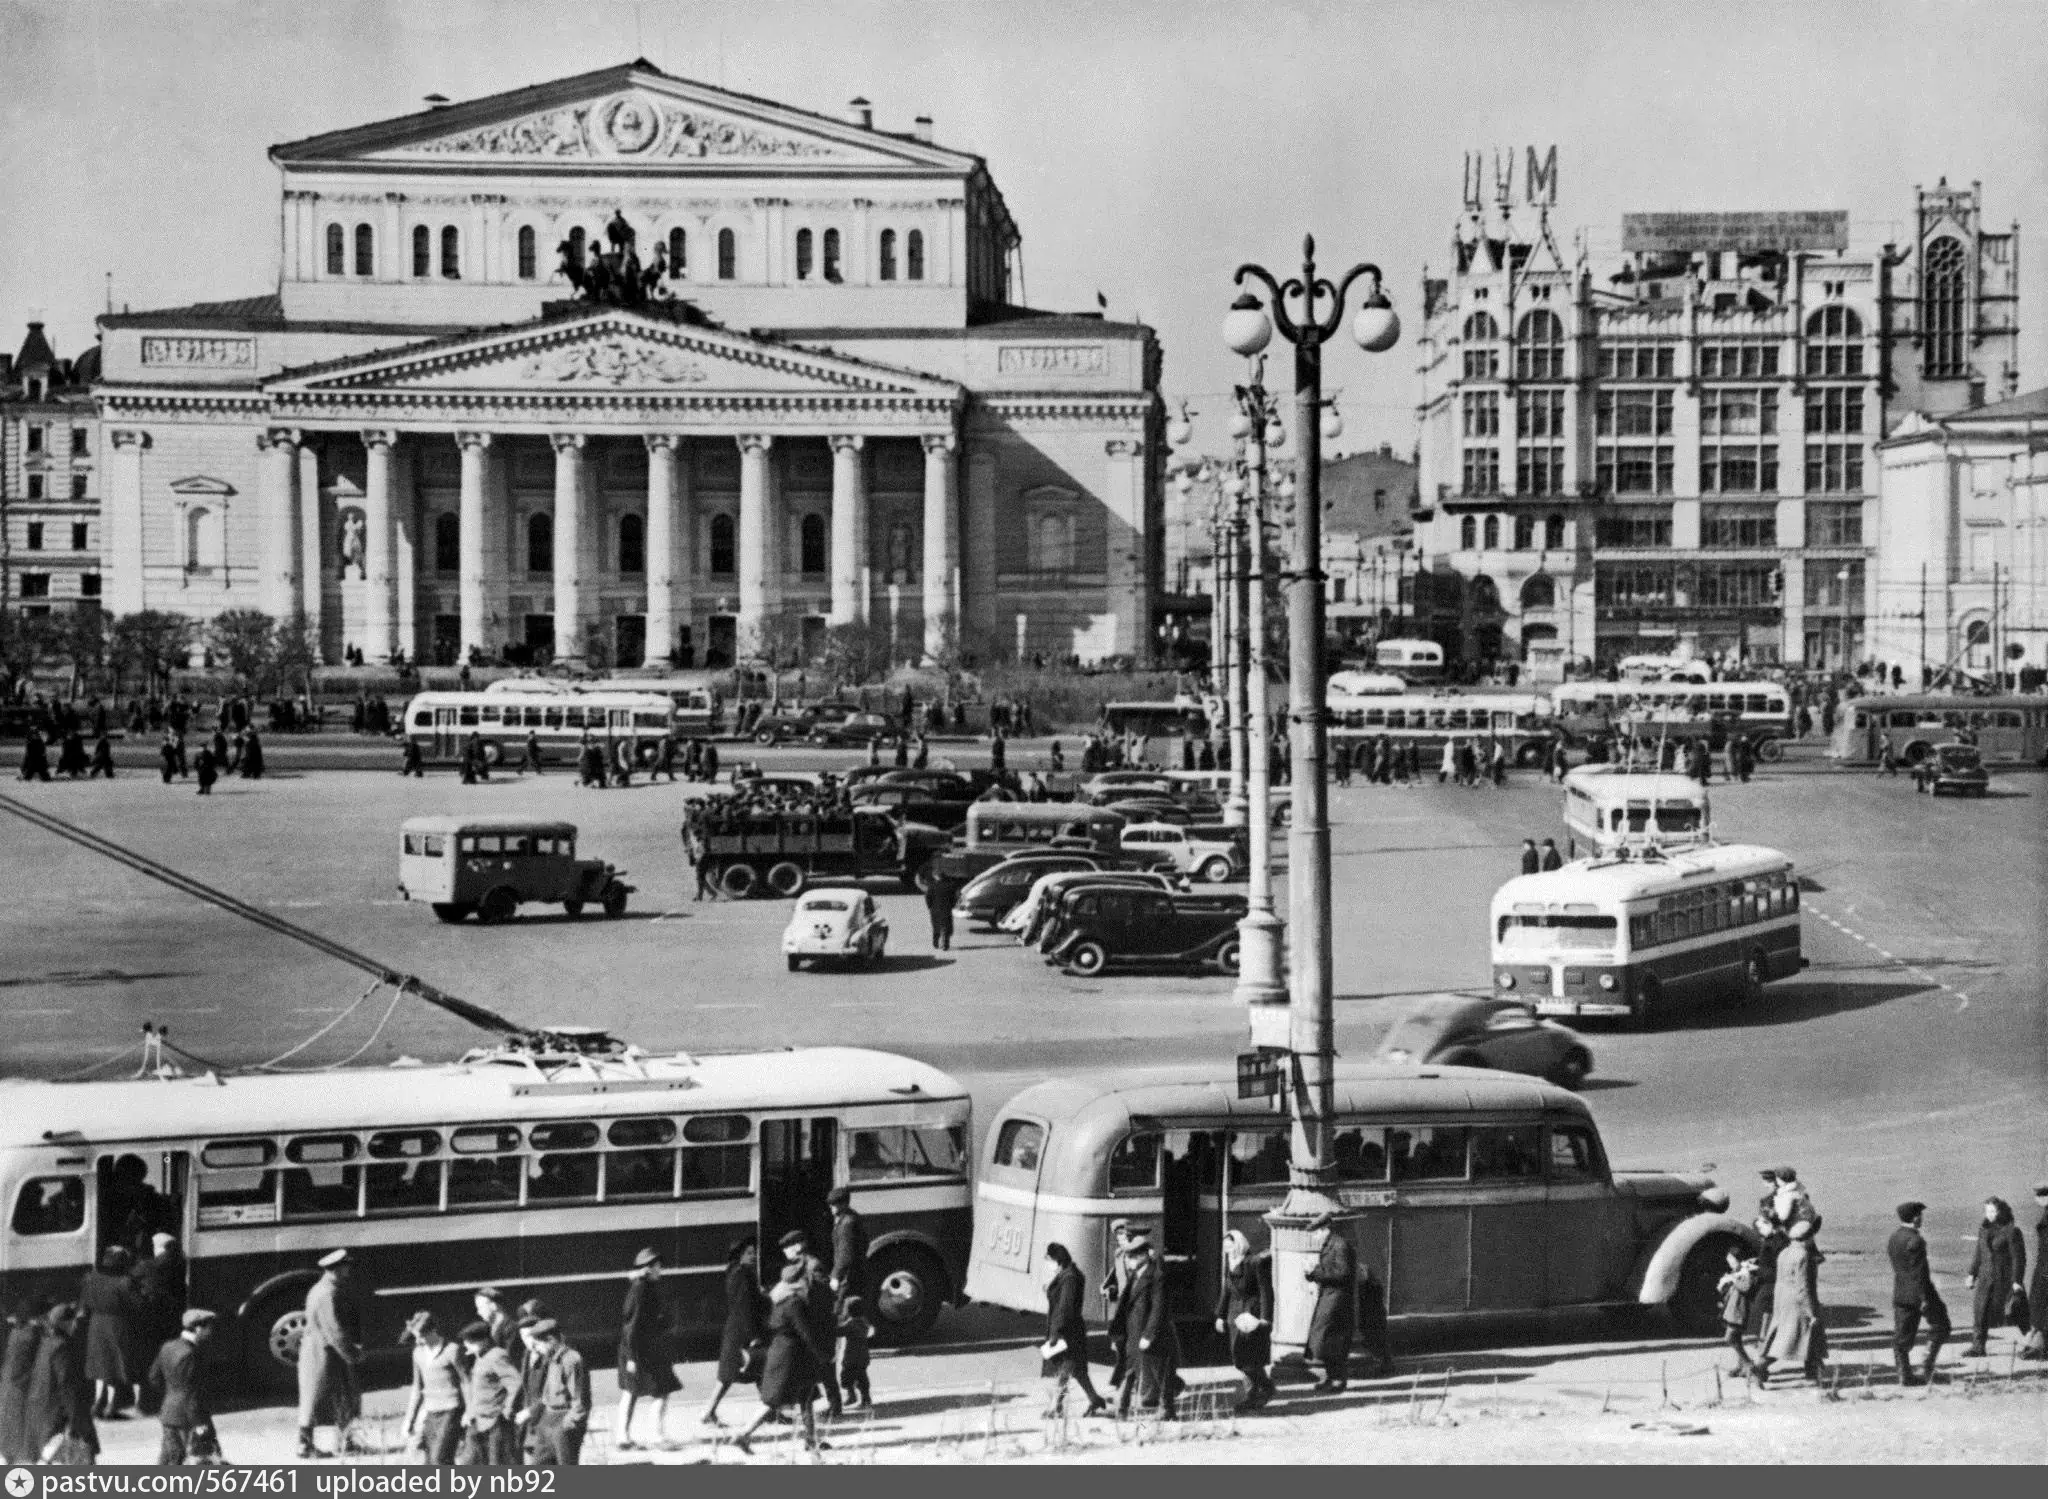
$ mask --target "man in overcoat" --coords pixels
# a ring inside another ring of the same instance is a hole
[[[1128,1234],[1126,1255],[1131,1274],[1123,1296],[1125,1334],[1131,1371],[1118,1406],[1125,1410],[1129,1390],[1136,1384],[1141,1410],[1159,1409],[1162,1420],[1177,1420],[1176,1403],[1180,1385],[1178,1343],[1170,1311],[1162,1259],[1152,1250],[1148,1231],[1138,1226]]]
[[[157,1408],[162,1431],[157,1465],[180,1466],[190,1459],[203,1460],[220,1456],[213,1428],[214,1418],[200,1348],[215,1332],[216,1314],[209,1310],[197,1308],[182,1312],[180,1333],[162,1344],[147,1375],[147,1384]]]
[[[1317,1263],[1304,1274],[1306,1279],[1319,1288],[1308,1337],[1309,1356],[1323,1365],[1324,1375],[1313,1389],[1327,1394],[1345,1389],[1356,1318],[1356,1253],[1330,1213],[1324,1213],[1310,1224],[1310,1231],[1325,1233]]]
[[[1887,1254],[1895,1277],[1892,1297],[1894,1324],[1893,1353],[1901,1384],[1909,1386],[1932,1380],[1938,1354],[1952,1328],[1947,1309],[1932,1280],[1925,1241],[1920,1229],[1926,1205],[1914,1200],[1899,1204],[1896,1210],[1900,1225],[1888,1239]],[[1924,1316],[1929,1332],[1929,1345],[1920,1376],[1913,1375],[1909,1359]]]
[[[360,1413],[360,1389],[357,1371],[362,1355],[360,1308],[352,1287],[353,1264],[346,1250],[337,1248],[318,1261],[323,1274],[307,1293],[298,1364],[298,1457],[303,1460],[321,1455],[313,1442],[315,1429],[328,1416],[337,1430],[336,1455],[346,1455],[351,1449],[349,1429]]]

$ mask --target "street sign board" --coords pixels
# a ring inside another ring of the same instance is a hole
[[[1284,1090],[1284,1065],[1288,1052],[1269,1047],[1237,1055],[1238,1099],[1280,1096]]]
[[[1848,249],[1848,216],[1847,211],[1807,210],[1771,212],[1675,212],[1623,214],[1621,247],[1625,253],[1796,251]]]

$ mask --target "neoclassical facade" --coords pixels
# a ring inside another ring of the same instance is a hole
[[[106,589],[111,610],[172,609],[202,618],[239,606],[307,620],[324,654],[447,661],[506,650],[626,665],[662,657],[704,666],[805,644],[833,624],[885,627],[906,656],[950,647],[1097,657],[1148,652],[1162,560],[1159,349],[1150,328],[1022,309],[1009,300],[1020,237],[982,160],[932,144],[929,120],[902,134],[878,130],[864,100],[836,120],[671,77],[645,62],[279,146],[281,276],[276,294],[102,318]],[[637,270],[632,294],[578,295],[605,245],[613,278]]]

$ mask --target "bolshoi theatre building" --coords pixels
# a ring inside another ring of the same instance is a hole
[[[326,661],[492,657],[720,666],[765,649],[784,654],[842,623],[888,631],[900,656],[964,649],[1096,658],[1148,654],[1163,552],[1160,349],[1150,328],[1017,306],[1020,235],[983,159],[935,144],[927,119],[903,134],[879,130],[863,100],[835,119],[669,76],[645,61],[277,146],[280,268],[274,290],[237,300],[104,316],[101,402],[106,606],[208,617],[238,607],[305,619]]]

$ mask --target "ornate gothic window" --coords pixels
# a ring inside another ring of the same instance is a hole
[[[737,252],[736,235],[731,228],[719,230],[717,242],[718,250],[718,280],[735,280],[737,273]]]
[[[412,233],[412,273],[417,279],[431,275],[431,231],[424,225],[415,227]]]
[[[533,226],[522,226],[518,231],[516,245],[518,279],[532,280],[537,278],[537,237]]]
[[[667,239],[668,253],[668,274],[671,279],[682,279],[687,273],[687,252],[688,246],[687,233],[682,227],[671,228]]]
[[[1563,325],[1555,313],[1540,309],[1527,314],[1519,323],[1516,356],[1517,378],[1525,380],[1546,380],[1564,378],[1564,338]]]
[[[925,253],[924,236],[920,230],[912,229],[906,234],[906,279],[916,281],[924,279],[925,273]]]
[[[822,275],[826,281],[837,284],[842,280],[840,265],[841,253],[841,236],[837,228],[828,228],[823,233],[822,256]]]
[[[1465,379],[1496,379],[1499,373],[1499,351],[1490,346],[1499,339],[1498,325],[1489,313],[1475,312],[1468,317],[1463,325],[1462,338],[1464,345],[1463,371]]]
[[[795,244],[795,274],[798,281],[810,279],[813,266],[813,235],[811,229],[805,228],[797,232]]]
[[[1810,376],[1861,375],[1863,368],[1862,327],[1860,318],[1852,309],[1838,305],[1831,305],[1815,311],[1807,320],[1806,374]]]
[[[1945,236],[1931,243],[1925,252],[1922,323],[1926,351],[1925,374],[1931,378],[1962,376],[1966,369],[1964,353],[1966,284],[1964,247],[1956,238]]]
[[[799,535],[800,571],[807,575],[821,575],[827,570],[827,528],[825,518],[816,512],[802,516]]]
[[[551,574],[553,570],[553,516],[546,512],[537,512],[530,516],[527,523],[527,552],[528,572],[538,574]]]
[[[374,231],[368,223],[356,225],[354,232],[354,273],[362,278],[375,275],[374,244]]]
[[[893,281],[897,279],[897,234],[893,229],[886,229],[881,232],[879,241],[878,272],[878,279],[882,281]]]
[[[1524,610],[1545,610],[1555,607],[1555,587],[1553,579],[1547,574],[1539,573],[1527,579],[1521,590],[1521,605]]]
[[[435,568],[438,573],[457,573],[460,569],[460,521],[457,512],[442,512],[434,518],[434,548]]]
[[[344,243],[344,230],[340,224],[329,224],[325,232],[326,273],[334,277],[346,274]]]
[[[442,227],[440,239],[440,272],[443,278],[456,279],[460,277],[460,253],[459,232],[454,225]]]
[[[618,523],[618,573],[629,575],[643,574],[646,570],[645,525],[643,517],[635,512],[620,516]]]
[[[709,572],[715,576],[731,576],[736,570],[735,525],[733,517],[727,513],[716,513],[709,520]]]

